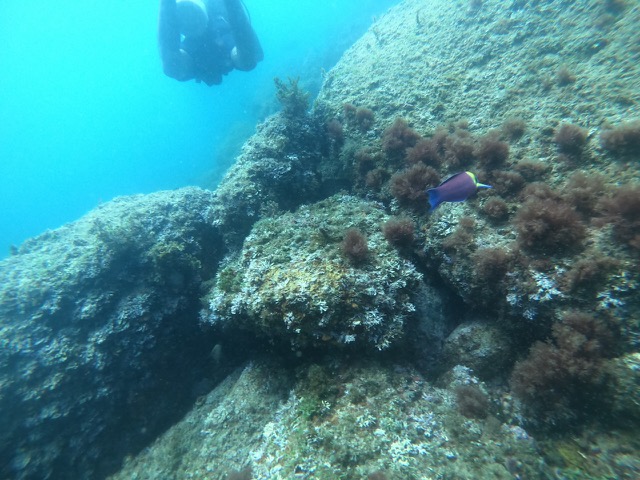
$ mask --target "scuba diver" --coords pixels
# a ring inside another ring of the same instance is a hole
[[[241,0],[160,0],[158,31],[158,39],[164,74],[180,81],[195,80],[209,85],[220,84],[223,76],[235,69],[246,71],[252,70],[263,57],[263,52],[256,34],[251,25],[248,14]]]

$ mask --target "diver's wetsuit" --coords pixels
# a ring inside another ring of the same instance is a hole
[[[210,85],[221,83],[222,77],[233,69],[248,70],[255,68],[256,64],[263,59],[263,52],[257,37],[251,25],[241,0],[204,0],[207,6],[208,22],[205,32],[195,36],[181,36],[177,15],[176,0],[160,0],[158,36],[161,57],[165,74],[180,81],[195,79]]]

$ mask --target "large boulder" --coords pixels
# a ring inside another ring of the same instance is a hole
[[[294,369],[262,360],[252,362],[217,387],[186,416],[137,457],[130,460],[111,480],[151,480],[161,478],[178,480],[200,478],[219,480],[235,478],[352,480],[383,478],[393,480],[425,478],[489,478],[503,480],[518,478],[544,478],[551,473],[538,454],[535,441],[521,428],[502,424],[492,416],[494,407],[487,397],[482,409],[462,409],[464,400],[449,390],[432,386],[418,371],[408,365],[397,365],[373,361],[345,361],[337,354],[318,363],[304,365]],[[478,386],[468,386],[479,395],[485,396]]]
[[[415,311],[412,296],[420,282],[420,276],[411,263],[401,257],[398,251],[383,237],[382,226],[389,218],[379,204],[344,195],[338,195],[312,205],[302,207],[296,212],[263,219],[256,224],[244,243],[243,249],[219,270],[214,287],[207,297],[208,308],[204,315],[205,322],[215,325],[236,326],[276,340],[289,342],[295,349],[311,345],[320,346],[368,345],[383,351],[403,337],[405,324]],[[365,244],[356,258],[343,239],[349,230]]]
[[[78,221],[25,242],[14,255],[0,263],[0,453],[0,477],[30,479],[96,478],[117,467],[123,455],[136,451],[173,420],[179,417],[193,399],[193,387],[202,378],[211,346],[198,328],[198,294],[200,282],[211,276],[217,258],[218,238],[209,218],[213,193],[193,187],[180,190],[118,198],[97,208]]]

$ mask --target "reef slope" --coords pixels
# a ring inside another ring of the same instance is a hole
[[[24,243],[16,255],[0,263],[3,363],[0,403],[3,413],[2,438],[3,476],[22,478],[74,478],[102,476],[124,466],[113,478],[557,478],[634,477],[640,443],[633,430],[617,429],[640,422],[640,358],[639,239],[640,79],[639,7],[636,2],[586,1],[405,1],[380,18],[328,74],[311,112],[295,81],[278,86],[284,109],[261,124],[215,193],[190,188],[109,202],[76,223]],[[446,204],[428,213],[425,191],[447,175],[468,168],[495,188],[459,204]],[[211,390],[240,361],[242,366]]]

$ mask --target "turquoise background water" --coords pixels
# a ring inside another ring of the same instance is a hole
[[[265,59],[254,72],[232,72],[219,86],[209,87],[194,82],[182,83],[163,76],[156,43],[157,2],[127,0],[34,2],[3,0],[0,4],[0,203],[0,259],[8,254],[10,245],[18,245],[25,239],[75,219],[114,196],[196,185],[213,188],[259,120],[279,108],[274,98],[273,78],[301,77],[301,85],[314,93],[319,89],[322,69],[329,69],[338,59],[341,53],[369,27],[373,16],[381,14],[398,0],[313,1],[309,0],[245,0],[265,52]]]

